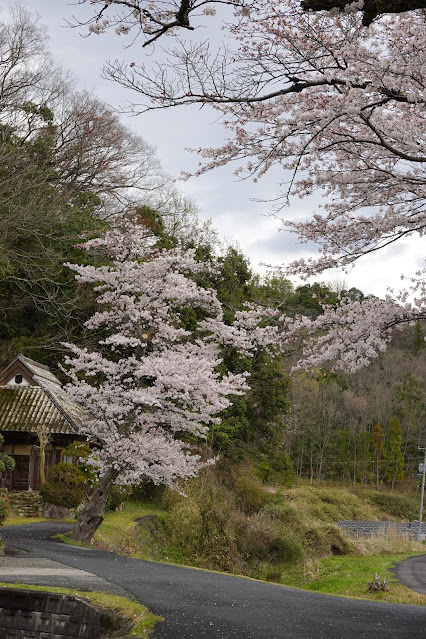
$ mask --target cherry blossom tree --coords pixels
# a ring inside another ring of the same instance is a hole
[[[284,225],[304,242],[313,241],[318,245],[320,257],[293,262],[284,273],[306,277],[315,276],[334,266],[348,270],[358,259],[414,235],[423,236],[425,225],[426,50],[424,46],[426,15],[422,9],[376,17],[367,29],[358,2],[344,7],[344,11],[305,11],[296,0],[259,0],[240,7],[225,26],[226,42],[219,50],[207,41],[178,41],[159,62],[108,63],[104,74],[139,95],[141,103],[133,105],[133,113],[197,104],[211,107],[221,118],[230,138],[219,148],[197,149],[201,157],[198,175],[231,162],[240,178],[258,180],[273,167],[281,167],[283,176],[276,202],[276,216],[297,197],[305,197],[317,193],[322,199],[321,208],[305,221],[284,220]],[[285,321],[289,340],[305,335],[307,356],[300,361],[303,366],[319,365],[335,359],[335,365],[353,371],[384,349],[393,329],[426,317],[424,271],[419,271],[412,279],[411,289],[396,300],[391,294],[384,300],[343,300],[339,308],[325,307],[325,313],[313,322],[305,318]],[[112,2],[107,6],[134,5],[136,12],[128,15],[129,24],[117,15],[115,26],[142,30],[139,3]],[[153,9],[158,10],[161,3],[151,3]]]
[[[212,463],[193,442],[203,440],[210,425],[220,423],[218,414],[231,404],[230,396],[242,394],[248,389],[247,374],[219,373],[221,341],[232,345],[246,355],[255,348],[255,340],[250,337],[246,312],[240,326],[224,324],[222,310],[214,290],[201,287],[193,280],[198,274],[215,267],[196,260],[194,250],[157,250],[146,228],[127,222],[109,230],[103,238],[89,241],[85,246],[89,250],[102,249],[108,252],[110,263],[101,267],[70,265],[78,280],[95,286],[99,309],[85,324],[100,336],[98,349],[91,351],[67,343],[71,354],[65,359],[65,370],[71,381],[66,388],[67,395],[85,411],[85,427],[95,445],[90,461],[99,468],[101,478],[92,498],[82,511],[73,535],[78,540],[89,540],[102,521],[105,503],[114,482],[134,484],[144,476],[156,483],[176,487],[178,480],[193,477],[205,464]],[[192,309],[190,329],[186,324],[188,309]]]
[[[91,33],[101,34],[111,27],[120,35],[132,34],[135,38],[142,35],[142,47],[150,45],[166,35],[174,34],[178,31],[193,31],[199,23],[201,16],[215,15],[217,5],[230,7],[236,15],[248,15],[257,9],[257,0],[79,0],[78,4],[82,5],[90,3],[94,10],[85,23],[78,20],[77,24],[87,24]],[[363,13],[363,25],[368,26],[378,16],[387,13],[397,13],[426,8],[425,0],[366,0],[357,9]],[[301,0],[300,7],[305,11],[343,11],[353,0]]]

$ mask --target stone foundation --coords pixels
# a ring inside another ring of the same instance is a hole
[[[77,597],[46,592],[4,588],[0,588],[0,634],[2,639],[102,639],[114,636],[124,625],[123,619],[115,617]]]
[[[15,492],[9,493],[11,510],[18,515],[24,517],[41,517],[43,509],[43,501],[38,492],[25,491],[27,492]]]

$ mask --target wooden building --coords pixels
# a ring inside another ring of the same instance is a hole
[[[45,467],[46,475],[49,468],[60,461],[71,461],[63,457],[63,451],[73,441],[82,437],[84,417],[80,409],[61,393],[61,383],[48,367],[40,364],[20,354],[0,375],[0,430],[4,437],[3,451],[15,459],[16,466],[14,472],[6,473],[1,479],[1,485],[12,491],[36,490],[40,487],[39,454],[40,437],[49,440],[45,449]]]

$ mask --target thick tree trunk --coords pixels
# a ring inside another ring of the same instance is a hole
[[[77,523],[72,533],[72,538],[77,541],[90,542],[96,531],[103,521],[106,502],[113,486],[116,475],[112,469],[108,469],[100,479],[98,484],[92,496],[87,504],[83,508],[78,517]]]

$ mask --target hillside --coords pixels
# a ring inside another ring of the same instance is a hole
[[[268,486],[249,476],[247,467],[227,473],[223,468],[216,472],[210,470],[189,485],[186,498],[154,488],[151,500],[147,491],[138,495],[144,502],[127,501],[122,510],[108,513],[94,540],[97,546],[157,561],[164,561],[232,573],[289,585],[309,588],[325,573],[333,572],[335,566],[343,563],[354,580],[358,570],[364,569],[369,581],[380,567],[388,572],[390,564],[413,554],[424,552],[424,544],[391,534],[359,539],[345,535],[335,524],[339,520],[407,521],[418,517],[418,497],[415,493],[382,491],[333,485],[321,486],[303,484],[291,486]],[[368,583],[365,579],[357,587],[365,590]],[[321,591],[322,587],[318,582],[316,588]]]

